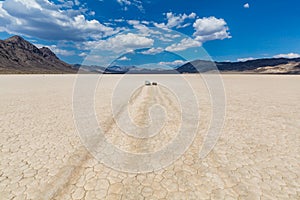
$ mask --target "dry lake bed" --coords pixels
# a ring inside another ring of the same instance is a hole
[[[200,159],[199,154],[211,123],[213,106],[210,93],[204,81],[196,75],[184,75],[197,98],[200,117],[197,121],[198,125],[196,136],[186,151],[172,162],[151,171],[136,173],[129,170],[124,170],[95,158],[94,154],[87,150],[78,129],[78,121],[74,120],[73,94],[76,75],[0,75],[0,199],[147,199],[292,199],[300,199],[300,76],[262,75],[221,75],[224,85],[223,91],[226,95],[224,121],[220,137],[211,152],[204,158]],[[165,145],[173,142],[179,127],[184,125],[180,113],[181,109],[175,94],[160,84],[164,79],[175,82],[175,75],[127,75],[139,81],[129,82],[138,88],[131,96],[127,110],[134,124],[140,127],[146,127],[153,122],[163,121],[158,117],[152,118],[147,109],[155,104],[163,105],[166,121],[159,133],[148,138],[136,138],[123,134],[113,117],[112,101],[115,97],[116,107],[123,104],[122,97],[114,96],[115,86],[124,77],[120,75],[105,75],[97,84],[93,97],[95,116],[103,131],[105,140],[122,151],[137,154],[159,151]],[[195,112],[190,106],[187,94],[183,100],[185,106],[191,114]],[[157,81],[158,86],[144,86],[144,80]],[[139,164],[139,159],[131,161]],[[185,94],[184,88],[181,92]]]

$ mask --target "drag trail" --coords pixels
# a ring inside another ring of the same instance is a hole
[[[129,144],[131,147],[129,151],[139,153],[149,153],[158,150],[162,148],[175,137],[179,127],[180,123],[180,110],[179,105],[175,96],[171,94],[169,90],[163,86],[153,86],[147,87],[147,86],[142,89],[143,90],[137,98],[129,102],[129,111],[131,115],[132,120],[135,125],[141,127],[147,127],[144,132],[146,138],[130,138],[134,140],[129,140]],[[152,123],[158,123],[156,120],[163,121],[163,126],[159,129],[154,132],[149,128]],[[157,105],[162,112],[160,113],[155,113],[150,110]]]
[[[110,122],[110,125],[105,128],[105,133],[108,141],[112,143],[124,151],[135,153],[149,153],[161,149],[176,136],[178,127],[180,124],[180,106],[175,96],[163,86],[142,86],[135,91],[128,102],[124,102],[120,110],[117,115],[113,116],[114,119]],[[138,128],[136,129],[142,128],[143,138],[135,137],[130,134],[117,125],[116,121],[120,120],[119,117],[123,112],[128,112],[131,120],[131,126]],[[151,129],[151,125],[155,126],[158,121],[162,121],[163,126]],[[156,105],[161,112],[156,113],[151,111]],[[155,133],[151,131],[157,129]]]
[[[125,101],[115,115],[112,116],[105,121],[103,128],[107,141],[118,147],[121,150],[134,153],[150,153],[161,149],[175,137],[179,128],[181,116],[180,115],[180,105],[179,105],[175,95],[170,92],[166,87],[157,85],[159,86],[141,86],[134,92],[128,102]],[[39,198],[44,199],[60,199],[64,194],[64,193],[72,188],[72,183],[77,182],[84,170],[84,165],[94,158],[90,154],[83,146],[70,156],[68,163],[65,167],[62,167],[53,180],[42,188]],[[124,112],[129,112],[129,115],[134,126],[141,127],[146,127],[145,136],[146,138],[136,138],[122,131],[116,122],[119,120],[119,116]],[[153,119],[151,119],[150,113],[151,107],[159,104],[166,115],[160,116],[152,115],[152,118],[158,118],[160,120],[164,120],[164,125],[156,134],[149,133],[147,128],[153,123]],[[123,162],[135,162],[137,161],[125,160]],[[152,137],[147,138],[149,134],[153,134]],[[160,119],[162,117],[166,117],[166,119]]]

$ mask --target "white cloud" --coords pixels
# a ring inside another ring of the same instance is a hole
[[[170,12],[166,14],[168,21],[167,25],[165,25],[169,28],[175,27],[179,27],[185,20],[189,18],[192,19],[196,17],[195,13],[191,13],[190,15],[182,14],[177,15],[172,13],[173,12]]]
[[[115,20],[111,19],[112,21],[117,22],[124,22],[126,20],[122,19],[113,19]]]
[[[78,0],[74,0],[75,5],[78,6],[80,5],[80,1]]]
[[[246,58],[240,58],[236,60],[239,62],[244,62],[252,60],[254,60],[256,59],[252,57],[248,57]]]
[[[178,44],[174,44],[169,47],[173,51],[179,51],[184,50],[188,48],[194,47],[201,46],[204,42],[212,40],[222,40],[226,38],[231,38],[227,24],[224,19],[220,19],[213,17],[206,18],[196,19],[193,24],[195,31],[193,35],[195,39],[191,39],[187,41],[185,40]],[[165,14],[168,20],[167,23],[161,23],[150,21],[146,21],[142,22],[137,20],[127,20],[127,23],[139,31],[140,34],[143,34],[143,36],[150,36],[158,39],[164,42],[172,42],[176,38],[181,36],[178,34],[173,34],[163,33],[159,31],[154,32],[154,31],[150,29],[148,25],[151,24],[158,28],[163,29],[168,32],[171,32],[171,28],[180,28],[190,26],[191,24],[190,22],[186,22],[186,19],[194,19],[197,17],[195,13],[188,14],[174,14],[171,12]]]
[[[203,42],[211,40],[221,40],[227,38],[231,38],[227,24],[224,19],[218,19],[214,17],[210,17],[206,18],[197,19],[194,23],[193,26],[195,30],[194,34],[193,35],[197,41]]]
[[[143,9],[142,1],[140,0],[117,0],[118,3],[122,6],[123,6],[123,10],[126,11],[128,10],[128,6],[134,6],[140,10],[142,12],[144,12],[144,7]]]
[[[81,57],[86,57],[87,55],[87,53],[83,52],[78,55]]]
[[[122,5],[131,5],[131,2],[128,0],[117,0],[118,3]]]
[[[131,25],[136,25],[140,24],[140,21],[136,20],[127,20],[127,23]]]
[[[165,37],[163,36],[165,35],[160,35],[156,37],[157,39],[166,43],[169,43],[173,41],[172,39]]]
[[[251,4],[247,3],[246,4],[245,3],[243,7],[248,9],[249,7],[250,9],[250,5]]]
[[[158,64],[162,66],[169,66],[174,67],[181,66],[187,63],[189,61],[179,60],[174,60],[176,61],[168,62],[159,62]]]
[[[181,36],[178,34],[164,34],[165,37],[175,39],[175,38],[179,38]]]
[[[124,61],[129,61],[131,59],[125,56],[122,57],[117,60]]]
[[[194,14],[193,12],[188,15],[184,13],[185,14],[178,14],[178,15],[171,12],[167,12],[169,13],[166,13],[167,21],[167,23],[154,23],[155,26],[159,28],[168,29],[175,27],[178,28],[182,28],[186,27],[190,25],[190,23],[183,23],[188,19],[194,19],[196,16],[195,12]]]
[[[187,27],[191,25],[191,23],[188,23],[178,26],[178,28],[183,28]]]
[[[7,1],[1,2],[0,7],[0,18],[1,30],[9,33],[16,34],[26,35],[48,40],[70,40],[77,41],[92,38],[99,38],[111,35],[118,31],[113,28],[106,26],[95,19],[88,20],[85,16],[86,13],[93,13],[82,7],[80,8],[73,9],[74,3],[66,3],[69,1],[62,1],[62,4],[55,4],[48,0],[11,0]]]
[[[144,21],[141,22],[137,20],[127,20],[127,22],[128,24],[134,26],[132,27],[136,29],[137,31],[138,29],[139,34],[143,35],[144,36],[150,36],[150,35],[155,37],[155,35],[161,35],[162,33],[157,30],[154,30],[150,28],[147,25],[146,27],[147,23],[150,24],[150,22]]]
[[[88,54],[85,58],[84,62],[81,64],[86,65],[96,65],[105,67],[109,65],[113,60],[114,62],[115,57],[106,56],[105,54],[105,56],[101,55]]]
[[[72,51],[62,49],[58,47],[56,46],[58,45],[51,45],[49,46],[45,46],[47,47],[56,54],[59,55],[66,56],[70,56],[75,55],[75,52],[71,50]]]
[[[155,22],[153,23],[155,27],[163,29],[168,29],[165,23],[159,23]]]
[[[143,20],[141,23],[148,25],[151,23],[148,21]]]
[[[185,50],[189,48],[198,47],[202,45],[202,43],[198,41],[194,40],[190,38],[185,38],[181,40],[180,43],[172,44],[172,45],[167,47],[166,50],[169,51],[173,52],[177,51],[181,51]]]
[[[91,41],[84,42],[85,48],[88,49],[97,49],[111,51],[117,52],[128,51],[133,49],[148,48],[152,46],[154,42],[154,40],[140,35],[131,33],[126,33],[128,34],[120,34],[114,37],[108,38],[107,40]]]
[[[287,54],[279,54],[274,56],[274,58],[290,58],[288,59],[295,58],[299,58],[300,56],[300,54],[296,53],[289,53]]]
[[[193,12],[187,17],[192,19],[196,18],[196,13]]]
[[[140,53],[147,55],[153,55],[158,54],[164,51],[164,49],[162,48],[151,48],[147,50]]]
[[[150,29],[145,25],[140,23],[140,21],[136,20],[127,20],[127,22],[128,24],[134,26],[132,27],[140,31],[140,33],[143,33],[147,35],[149,33]]]

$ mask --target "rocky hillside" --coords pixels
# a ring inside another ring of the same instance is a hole
[[[60,60],[49,48],[45,47],[39,49],[35,46],[21,37],[19,36],[14,36],[4,40],[0,40],[0,74],[4,74],[13,73],[13,74],[20,73],[76,73],[76,70],[72,68],[72,66]]]
[[[265,59],[261,59],[251,60],[244,62],[217,62],[198,60],[186,63],[186,64],[176,69],[181,73],[188,73],[207,72],[217,68],[220,72],[227,73],[247,73],[270,74],[300,74],[300,67],[299,69],[300,62],[300,58],[291,59],[281,58],[269,58]]]

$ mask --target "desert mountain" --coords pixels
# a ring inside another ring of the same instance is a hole
[[[0,40],[0,74],[15,73],[76,73],[76,70],[72,68],[72,66],[60,60],[49,48],[45,47],[39,49],[34,45],[19,36],[14,36],[4,40]]]
[[[300,58],[291,59],[283,58],[269,58],[265,59],[261,59],[251,60],[243,62],[216,62],[199,60],[191,61],[176,69],[181,73],[192,73],[203,72],[207,72],[217,67],[219,71],[223,72],[234,73],[246,73],[279,74],[300,74],[300,67],[299,69],[300,62]]]

